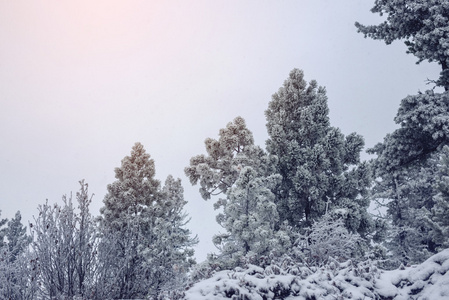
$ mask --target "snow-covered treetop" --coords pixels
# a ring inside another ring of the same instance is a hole
[[[449,75],[448,71],[449,59],[449,1],[445,0],[430,0],[426,1],[418,0],[376,0],[371,12],[386,16],[386,20],[378,25],[374,25],[366,26],[356,22],[356,26],[360,32],[364,33],[366,37],[383,40],[388,44],[392,43],[394,40],[405,39],[405,43],[408,48],[407,52],[415,55],[418,59],[418,63],[425,60],[438,62],[442,67],[443,71],[441,75],[439,84],[444,86],[447,89],[449,85]]]

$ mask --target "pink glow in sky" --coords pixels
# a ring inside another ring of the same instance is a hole
[[[364,136],[368,146],[372,146],[395,128],[393,119],[401,99],[426,88],[425,78],[435,79],[439,72],[438,66],[424,63],[416,66],[414,57],[405,54],[405,48],[400,42],[388,47],[382,42],[365,39],[356,30],[353,22],[378,23],[380,19],[370,13],[371,1],[346,0],[262,1],[65,1],[0,1],[0,207],[3,217],[11,218],[17,210],[21,211],[26,223],[37,211],[37,206],[48,198],[50,203],[60,201],[62,195],[78,191],[78,180],[85,179],[93,194],[92,214],[97,214],[106,191],[106,185],[114,181],[114,170],[136,141],[140,141],[155,160],[157,178],[163,182],[169,173],[182,179],[191,220],[190,228],[202,240],[196,252],[199,260],[204,259],[207,252],[214,251],[210,237],[219,230],[211,202],[202,201],[196,187],[192,187],[182,172],[192,156],[205,152],[203,141],[208,137],[217,137],[219,129],[239,115],[245,118],[255,137],[256,143],[263,146],[266,138],[264,112],[272,94],[276,92],[293,68],[302,68],[308,80],[315,79],[328,90],[331,123],[347,134],[356,131]]]

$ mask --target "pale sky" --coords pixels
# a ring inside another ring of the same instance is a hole
[[[25,224],[37,213],[37,204],[60,202],[62,195],[78,191],[78,180],[85,179],[94,195],[91,212],[97,215],[108,185],[114,181],[114,169],[130,151],[135,142],[140,141],[156,163],[156,176],[162,183],[168,174],[181,178],[185,189],[186,209],[191,218],[188,228],[201,239],[196,251],[199,262],[214,250],[210,237],[221,229],[216,223],[211,201],[203,201],[196,186],[192,187],[183,172],[191,157],[205,152],[204,141],[207,137],[217,138],[219,129],[238,116],[244,117],[258,144],[264,146],[267,138],[264,113],[273,94],[277,91],[293,68],[304,69],[306,80],[316,79],[328,92],[331,124],[346,134],[356,131],[364,136],[367,147],[371,147],[397,127],[393,121],[402,98],[429,88],[425,79],[438,79],[439,65],[424,63],[417,66],[415,57],[406,54],[402,41],[386,47],[385,42],[366,39],[357,31],[353,23],[376,24],[382,19],[369,11],[374,1],[359,0],[233,1],[164,1],[106,0],[48,1],[0,0],[0,201],[1,217],[12,218],[17,210],[21,211]]]

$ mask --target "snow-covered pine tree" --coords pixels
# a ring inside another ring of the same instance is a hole
[[[27,281],[30,279],[28,272],[25,272],[20,266],[28,264],[24,255],[31,240],[31,239],[26,233],[26,227],[22,225],[20,211],[18,211],[13,219],[9,220],[5,232],[6,240],[2,248],[0,248],[0,297],[6,299],[27,299],[28,285]]]
[[[432,223],[435,227],[433,231],[433,239],[438,246],[436,250],[440,251],[445,248],[449,248],[449,146],[444,146],[441,153],[438,175],[437,174],[436,186],[438,193],[434,198],[435,204],[432,209]]]
[[[443,68],[437,83],[442,86],[447,90],[449,89],[449,29],[447,25],[449,18],[449,0],[430,1],[412,0],[403,1],[391,0],[376,0],[371,12],[386,16],[386,20],[378,25],[365,26],[357,22],[355,24],[359,31],[369,38],[384,40],[386,44],[390,44],[395,40],[399,40],[404,39],[408,49],[407,53],[415,55],[418,59],[418,63],[425,60],[430,62],[435,61]]]
[[[444,145],[449,143],[449,92],[436,93],[432,90],[428,90],[423,93],[408,96],[402,100],[397,114],[394,121],[401,126],[385,138],[383,143],[379,143],[374,148],[368,151],[383,157],[379,159],[378,164],[382,165],[386,172],[390,172],[396,170],[405,166],[409,167],[415,163],[419,164],[427,159],[434,153],[440,150]]]
[[[187,272],[189,266],[193,263],[190,259],[193,254],[191,247],[197,240],[190,238],[190,232],[184,228],[186,215],[182,212],[185,202],[182,197],[182,188],[179,181],[175,181],[171,176],[167,179],[166,186],[161,190],[159,181],[154,178],[155,172],[154,162],[146,152],[142,144],[136,143],[133,147],[130,156],[126,156],[122,161],[121,167],[115,169],[117,180],[107,186],[108,192],[104,199],[105,206],[100,210],[102,216],[100,221],[101,227],[102,241],[99,248],[101,270],[100,275],[101,289],[98,293],[109,298],[143,298],[148,295],[155,296],[161,291]],[[171,276],[176,272],[178,276]]]
[[[199,155],[192,158],[190,162],[190,166],[185,168],[185,172],[193,185],[200,183],[200,192],[205,201],[216,195],[222,195],[214,204],[215,209],[224,209],[217,216],[217,221],[227,232],[216,235],[213,240],[220,252],[213,260],[222,268],[231,268],[241,263],[243,256],[248,255],[256,259],[260,256],[280,248],[290,242],[288,236],[282,232],[277,232],[280,226],[278,214],[271,189],[275,189],[279,180],[279,175],[274,175],[274,169],[276,158],[267,154],[263,149],[255,145],[251,131],[247,128],[243,117],[237,117],[224,128],[219,131],[219,140],[209,138],[205,140],[207,155]]]
[[[387,233],[385,246],[390,250],[389,267],[397,267],[400,263],[407,264],[421,262],[430,256],[435,250],[436,245],[432,237],[433,225],[429,223],[431,211],[434,204],[433,197],[435,194],[433,179],[436,175],[437,170],[436,159],[423,160],[419,164],[416,162],[412,165],[386,171],[384,166],[382,166],[386,158],[385,156],[380,156],[372,161],[373,165],[374,173],[376,177],[374,186],[372,192],[372,198],[377,202],[381,203],[387,208],[386,213],[387,220],[390,225],[390,229]],[[389,141],[389,135],[385,140]]]
[[[146,152],[142,144],[136,143],[133,147],[130,155],[122,159],[121,167],[115,169],[115,176],[117,180],[107,186],[108,192],[103,200],[104,205],[100,210],[102,215],[100,224],[103,237],[102,245],[109,245],[105,247],[100,246],[100,259],[106,260],[101,264],[108,267],[108,273],[104,273],[102,286],[110,286],[108,298],[128,298],[145,297],[149,290],[147,274],[151,266],[145,267],[142,256],[139,250],[142,245],[150,247],[156,240],[156,235],[152,232],[155,220],[153,211],[160,196],[160,182],[154,178],[155,172],[154,162]],[[150,219],[146,220],[147,215]]]
[[[433,184],[438,172],[438,162],[442,147],[449,144],[449,92],[437,93],[431,90],[416,95],[408,96],[402,100],[395,122],[400,125],[398,129],[385,137],[383,142],[368,150],[369,153],[376,154],[377,158],[372,163],[376,179],[373,198],[389,200],[387,214],[391,221],[393,230],[390,235],[389,246],[399,263],[417,263],[421,262],[439,249],[441,241],[434,240],[435,234],[431,213],[435,204],[435,196],[438,192]]]
[[[432,90],[406,97],[401,103],[395,122],[401,127],[385,137],[384,141],[368,151],[379,156],[373,163],[376,178],[375,198],[389,201],[387,215],[390,219],[392,230],[387,239],[390,249],[398,263],[417,263],[422,261],[440,248],[443,241],[438,233],[438,226],[433,222],[434,214],[435,196],[438,192],[433,183],[438,171],[438,159],[443,146],[449,144],[449,97],[447,91],[449,87],[449,51],[447,19],[449,18],[449,1],[414,1],[376,0],[371,12],[386,16],[386,20],[379,25],[367,26],[356,23],[356,28],[367,37],[384,40],[388,45],[395,40],[405,40],[408,52],[418,57],[418,63],[425,60],[434,61],[441,65],[442,71],[436,84],[445,88],[446,93],[437,93]]]
[[[7,246],[10,253],[10,261],[15,261],[18,259],[19,255],[23,253],[31,242],[31,237],[26,234],[26,227],[22,224],[20,211],[17,211],[14,218],[8,221],[8,225],[6,229]]]
[[[345,224],[350,231],[359,233],[363,236],[370,232],[372,225],[371,219],[366,210],[369,205],[369,201],[366,196],[370,181],[369,174],[369,169],[366,163],[360,163],[360,153],[364,145],[364,140],[360,135],[353,133],[345,137],[338,128],[331,127],[328,116],[327,96],[324,88],[318,86],[314,80],[307,84],[302,70],[294,69],[290,73],[288,78],[278,92],[273,95],[266,113],[268,136],[267,149],[270,154],[278,158],[277,171],[282,177],[281,185],[277,192],[276,199],[281,221],[287,221],[292,225],[298,228],[310,227],[313,222],[329,211],[336,208],[343,208],[347,210]]]
[[[263,149],[255,145],[252,133],[246,126],[245,120],[241,117],[236,117],[233,121],[227,124],[226,128],[220,129],[218,141],[208,137],[205,141],[207,155],[202,154],[191,158],[189,166],[185,168],[185,173],[193,185],[200,183],[200,193],[203,199],[207,200],[216,195],[227,193],[228,189],[232,187],[239,175],[239,171],[246,166],[250,166],[256,171],[258,175],[268,175],[273,173],[273,167],[275,158],[267,155]]]
[[[285,252],[287,248],[291,245],[289,235],[285,232],[276,228],[279,222],[279,218],[275,202],[275,196],[272,191],[280,183],[281,179],[279,175],[272,175],[265,177],[258,176],[256,171],[252,167],[246,166],[239,172],[239,176],[236,182],[228,191],[228,196],[222,213],[217,216],[217,222],[227,231],[222,234],[215,235],[213,240],[215,244],[222,252],[217,256],[224,268],[229,269],[239,265],[245,260],[257,263],[260,256],[268,256],[271,252],[279,255]]]
[[[153,231],[157,236],[158,242],[154,247],[148,248],[144,248],[142,252],[144,256],[148,257],[152,267],[152,273],[149,277],[150,291],[149,296],[154,298],[163,293],[183,289],[187,281],[187,273],[195,262],[193,258],[194,252],[192,247],[198,243],[197,237],[191,237],[191,232],[185,226],[189,220],[187,215],[184,211],[184,206],[188,203],[184,199],[184,190],[179,179],[175,180],[170,174],[166,180],[161,192],[161,199],[158,203],[159,207],[155,210],[156,218]]]

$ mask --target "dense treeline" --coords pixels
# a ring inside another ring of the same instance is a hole
[[[75,204],[71,197],[63,196],[61,204],[43,204],[38,207],[38,217],[30,223],[28,233],[21,221],[20,212],[11,220],[0,220],[0,297],[6,299],[120,299],[124,298],[175,299],[183,297],[183,290],[193,282],[209,278],[217,271],[234,269],[240,271],[250,265],[273,269],[287,268],[292,273],[298,267],[327,267],[350,259],[354,261],[369,260],[379,268],[393,269],[403,265],[419,263],[449,246],[449,96],[448,92],[449,38],[449,1],[410,1],[376,0],[372,12],[386,14],[386,20],[380,25],[367,26],[356,23],[356,27],[367,37],[384,40],[388,44],[397,39],[404,39],[410,53],[416,56],[419,62],[426,60],[438,62],[442,68],[441,76],[431,83],[446,90],[439,93],[432,89],[402,99],[395,121],[400,126],[367,152],[377,156],[369,161],[360,161],[364,145],[363,137],[356,133],[346,135],[330,124],[326,90],[314,80],[307,82],[303,70],[293,69],[281,87],[272,97],[265,112],[268,137],[265,149],[255,144],[252,134],[242,117],[237,117],[219,131],[218,139],[210,138],[205,139],[205,153],[193,157],[184,172],[193,185],[199,184],[200,197],[211,200],[218,211],[216,219],[224,231],[214,236],[213,241],[219,251],[209,255],[206,261],[196,266],[193,256],[193,247],[198,241],[185,226],[188,220],[184,207],[183,189],[180,180],[169,175],[163,186],[156,178],[154,162],[139,142],[134,145],[130,156],[126,156],[115,170],[116,181],[108,185],[99,218],[94,218],[89,211],[91,200],[87,183],[81,181]],[[383,213],[378,215],[369,211],[370,204],[383,207]]]

